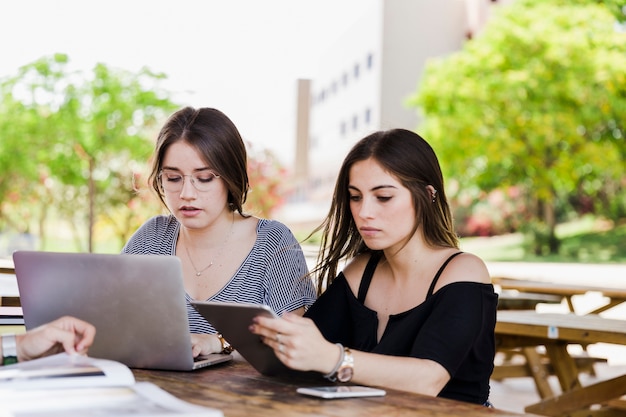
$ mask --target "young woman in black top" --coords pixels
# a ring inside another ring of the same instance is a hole
[[[330,212],[321,227],[323,231],[319,263],[315,271],[320,297],[303,318],[289,313],[278,320],[256,318],[250,330],[262,336],[265,343],[272,347],[280,360],[293,369],[319,372],[332,380],[385,387],[488,405],[489,383],[495,353],[494,334],[497,300],[486,266],[479,257],[460,251],[444,189],[444,183],[437,157],[428,143],[416,133],[401,128],[375,133],[363,139],[354,146],[345,159],[339,173]],[[350,260],[342,271],[338,273],[339,262]]]

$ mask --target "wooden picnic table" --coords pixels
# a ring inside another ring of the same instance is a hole
[[[220,409],[226,417],[274,417],[281,416],[316,417],[320,416],[335,417],[377,417],[381,416],[410,417],[456,417],[515,417],[521,414],[464,402],[388,389],[384,397],[358,398],[327,400],[304,396],[295,392],[298,386],[325,386],[334,384],[321,378],[273,377],[263,376],[237,354],[234,361],[190,372],[180,372],[132,369],[137,381],[150,381],[179,398],[192,403]]]
[[[0,258],[0,274],[7,274],[14,275],[15,273],[14,265],[12,261],[8,259]]]
[[[608,343],[626,345],[626,320],[607,319],[595,314],[585,315],[550,313],[540,313],[533,311],[498,311],[495,333],[497,348],[520,348],[526,356],[533,377],[542,398],[541,402],[526,407],[525,412],[549,416],[592,416],[623,415],[623,411],[612,412],[609,403],[616,404],[621,396],[626,395],[626,375],[583,387],[578,378],[578,369],[574,359],[567,350],[567,345],[576,344]],[[558,378],[562,392],[556,395],[546,380],[547,372],[544,365],[539,359],[537,349],[540,345],[544,347],[555,374]]]
[[[598,292],[608,299],[607,304],[599,307],[587,314],[598,314],[616,306],[622,303],[626,302],[626,289],[598,286],[576,285],[572,284],[518,279],[502,277],[492,277],[492,283],[499,286],[503,290],[515,290],[521,293],[540,294],[558,296],[566,300],[568,307],[571,312],[576,312],[572,300],[572,296],[584,295],[590,292]]]
[[[492,277],[493,284],[500,287],[499,310],[507,310],[518,309],[535,310],[538,304],[555,303],[560,303],[565,300],[570,312],[576,312],[572,300],[574,296],[582,296],[592,292],[600,293],[608,299],[607,303],[586,314],[598,314],[616,306],[626,301],[626,290],[612,287],[590,286],[513,278],[499,277]],[[542,369],[547,372],[546,376],[553,373],[554,369],[543,355],[532,353],[530,348],[513,350],[502,348],[497,349],[504,354],[504,361],[495,368],[492,379],[499,380],[514,377],[532,376],[530,368],[542,364]],[[594,365],[601,362],[608,362],[605,358],[593,357],[586,353],[587,344],[581,344],[584,352],[574,358],[579,372],[585,372],[591,375],[595,375]],[[538,386],[538,390],[542,397],[549,396],[551,392],[545,392]],[[518,360],[519,353],[524,359],[523,363]]]
[[[0,258],[0,279],[0,306],[20,306],[19,297],[17,293],[15,278],[15,269],[12,260]]]
[[[561,296],[549,294],[533,293],[521,292],[511,289],[504,289],[499,292],[498,305],[498,310],[535,310],[538,304],[559,304],[563,301]]]

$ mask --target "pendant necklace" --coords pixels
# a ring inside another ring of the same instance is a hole
[[[196,277],[201,277],[202,273],[209,269],[213,264],[213,260],[205,267],[199,270],[196,267],[192,259],[191,255],[189,251],[188,245],[185,245],[185,249],[191,265],[195,271]],[[233,230],[234,222],[234,212],[233,214],[233,218],[231,223],[231,227],[226,237],[215,258],[215,259],[219,259],[224,248],[228,242]]]

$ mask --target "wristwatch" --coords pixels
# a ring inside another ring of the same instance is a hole
[[[234,349],[230,343],[228,343],[222,335],[221,333],[217,333],[216,335],[221,344],[222,349],[221,353],[224,354],[228,354],[233,353]]]
[[[348,347],[344,347],[344,352],[343,359],[336,373],[336,379],[340,382],[348,382],[352,379],[354,371],[354,359],[352,353]]]
[[[12,364],[17,363],[17,355],[16,338],[14,334],[6,334],[1,336],[2,352],[2,365],[8,365]]]

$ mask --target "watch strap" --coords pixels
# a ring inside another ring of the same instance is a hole
[[[324,376],[324,377],[332,382],[336,381],[337,372],[342,364],[344,360],[345,350],[344,351],[344,346],[340,343],[336,343],[336,346],[338,346],[340,350],[340,356],[338,361],[332,371],[325,375]]]
[[[222,334],[221,333],[217,333],[216,335],[221,344],[222,349],[221,352],[223,354],[228,354],[233,353],[234,349],[230,343],[226,341]]]
[[[337,371],[337,375],[336,379],[340,382],[348,382],[352,379],[354,371],[354,358],[350,349],[346,347],[344,350],[343,360],[340,367]]]

